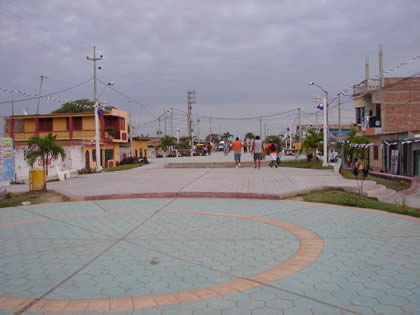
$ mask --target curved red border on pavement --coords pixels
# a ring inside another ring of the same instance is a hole
[[[268,218],[218,212],[178,210],[159,210],[167,213],[194,214],[229,217],[254,221],[279,227],[295,235],[299,242],[299,248],[288,260],[270,269],[249,277],[236,280],[203,288],[180,291],[170,294],[140,296],[123,298],[91,299],[45,299],[38,301],[32,298],[18,297],[0,297],[0,310],[20,310],[29,304],[33,305],[25,311],[31,312],[52,313],[97,312],[106,312],[125,311],[167,305],[179,304],[196,301],[201,301],[211,298],[224,296],[250,289],[263,286],[290,276],[304,269],[313,263],[321,254],[324,248],[324,242],[317,234],[310,230],[293,224]],[[104,215],[127,213],[136,213],[153,212],[153,210],[142,210],[138,211],[118,211],[103,213],[78,214],[48,218],[18,221],[2,224],[3,227],[65,217]]]

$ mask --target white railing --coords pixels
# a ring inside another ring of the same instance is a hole
[[[353,86],[353,94],[365,94],[368,92],[380,89],[381,87],[381,80],[379,79],[371,79],[363,81],[362,82],[358,84]]]

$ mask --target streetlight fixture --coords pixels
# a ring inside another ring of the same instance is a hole
[[[95,124],[95,147],[96,153],[95,151],[96,161],[96,172],[98,172],[102,171],[102,167],[100,163],[100,150],[99,129],[99,121],[98,112],[99,104],[98,99],[108,86],[111,86],[115,84],[114,82],[108,82],[97,98],[96,98],[94,106]]]
[[[313,82],[309,82],[308,85],[313,85],[317,87],[324,92],[324,99],[323,106],[319,105],[316,107],[323,111],[324,122],[323,123],[323,164],[321,164],[325,167],[328,166],[328,114],[328,91],[327,91],[323,88],[317,84]]]

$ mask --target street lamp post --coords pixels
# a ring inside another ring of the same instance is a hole
[[[324,92],[324,102],[323,112],[324,110],[323,116],[324,120],[323,125],[323,164],[321,164],[325,167],[328,166],[328,92],[320,86],[314,82],[310,82],[307,84],[316,86]]]
[[[98,172],[102,171],[102,167],[100,161],[100,157],[101,157],[100,153],[100,149],[99,128],[99,117],[98,113],[99,105],[98,99],[107,86],[111,86],[115,84],[114,82],[109,82],[105,87],[100,94],[98,98],[96,98],[94,106],[95,126],[95,147],[96,153],[95,151],[96,161],[96,172]]]

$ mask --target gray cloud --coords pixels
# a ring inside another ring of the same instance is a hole
[[[52,92],[92,78],[92,64],[85,59],[92,54],[92,46],[96,45],[104,56],[98,76],[103,80],[118,82],[115,87],[145,105],[146,110],[137,105],[134,112],[137,123],[149,121],[171,106],[185,110],[186,90],[194,88],[198,91],[198,104],[194,106],[194,112],[220,116],[238,116],[267,114],[292,109],[299,106],[308,112],[314,111],[312,96],[321,94],[318,90],[307,86],[307,81],[315,81],[328,89],[331,95],[362,80],[364,75],[364,56],[370,56],[372,73],[377,71],[377,49],[379,42],[384,44],[386,67],[392,66],[411,56],[419,54],[420,46],[418,31],[419,25],[420,5],[417,0],[383,1],[175,1],[164,0],[157,2],[141,1],[18,1],[0,1],[0,30],[1,68],[0,86],[38,93],[40,74],[49,76],[44,85],[44,92]],[[215,126],[241,135],[248,128],[259,129],[258,122],[243,124],[219,120]],[[64,99],[92,98],[92,84],[58,96]],[[107,89],[102,96],[110,103],[126,110],[127,100]],[[271,122],[273,129],[289,125],[294,118],[283,116]],[[400,74],[408,75],[419,71],[419,61],[404,68]],[[60,106],[55,102],[42,100],[42,112],[48,112]],[[22,112],[25,106],[33,113],[36,104],[32,102],[16,103],[16,110]],[[136,129],[145,134],[155,132],[156,124],[142,126]],[[353,119],[351,103],[347,103],[344,113],[345,120]],[[10,104],[2,104],[1,115],[10,115]],[[10,100],[13,95],[0,93],[0,101]],[[203,132],[209,129],[208,122],[201,121]],[[178,127],[185,129],[185,122],[177,121]],[[338,115],[331,113],[332,120]]]

